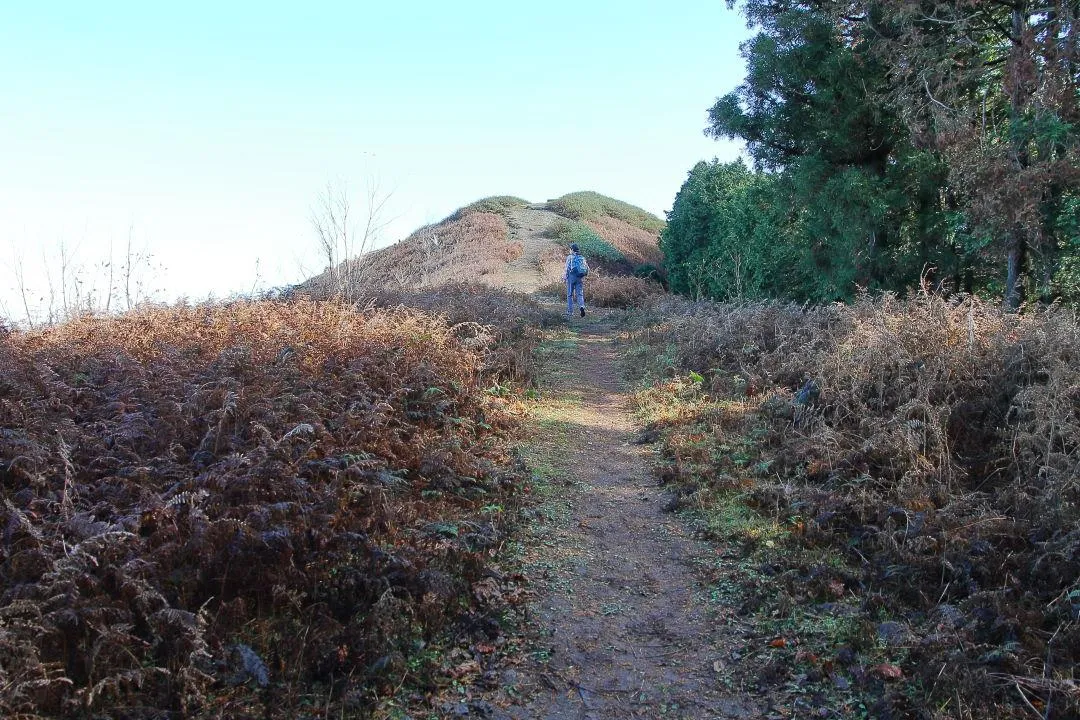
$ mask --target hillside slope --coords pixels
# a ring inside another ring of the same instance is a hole
[[[419,229],[401,241],[351,261],[346,271],[337,276],[351,278],[353,283],[373,288],[414,288],[436,285],[449,281],[477,282],[494,287],[529,293],[560,279],[569,242],[578,242],[597,274],[620,275],[651,272],[660,267],[662,258],[657,241],[664,222],[640,209],[593,192],[573,193],[543,204],[531,204],[521,198],[505,197],[485,198],[461,209],[440,222]],[[301,284],[299,291],[318,295],[334,291],[326,272]]]

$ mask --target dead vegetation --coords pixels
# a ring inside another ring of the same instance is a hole
[[[457,323],[409,309],[359,311],[342,304],[299,301],[140,309],[115,318],[83,319],[42,331],[4,333],[0,340],[0,478],[3,484],[0,617],[0,712],[6,717],[244,717],[293,718],[367,714],[404,687],[423,690],[439,682],[438,660],[424,653],[438,637],[491,640],[497,636],[505,580],[488,565],[504,538],[520,485],[505,447],[517,424],[504,402],[488,390],[497,369],[487,351],[494,333],[475,322]]]
[[[664,288],[657,282],[637,277],[591,273],[585,281],[585,290],[586,302],[588,306],[615,308],[630,308],[638,306],[647,298],[664,294]],[[540,292],[566,300],[566,286],[564,282],[556,282],[542,288]]]
[[[541,340],[543,330],[559,318],[540,306],[534,298],[517,292],[495,289],[478,284],[452,282],[421,290],[372,289],[363,299],[367,306],[390,309],[401,307],[416,309],[442,318],[453,327],[465,343],[483,354],[482,372],[490,381],[519,386],[535,385],[537,378],[535,351]]]
[[[948,300],[928,296],[907,300],[862,298],[851,306],[802,307],[776,304],[719,305],[661,298],[639,313],[638,347],[629,365],[648,366],[662,380],[642,396],[661,442],[660,476],[677,492],[672,507],[697,507],[719,539],[741,543],[744,611],[775,620],[779,637],[766,643],[774,661],[758,670],[753,680],[762,691],[800,676],[808,697],[832,695],[849,686],[874,698],[873,717],[1071,718],[1080,714],[1077,668],[1080,639],[1080,333],[1074,313],[1057,307],[1011,316],[974,298]]]
[[[505,217],[500,213],[475,211],[465,208],[439,224],[419,229],[405,239],[388,247],[346,261],[349,270],[336,270],[336,276],[351,278],[354,285],[347,297],[351,298],[361,297],[369,289],[420,288],[455,281],[475,282],[500,271],[510,262],[521,256],[522,244],[511,240]],[[331,273],[325,273],[305,282],[298,288],[301,293],[322,297],[331,295]]]
[[[662,259],[657,236],[664,223],[642,210],[594,193],[577,193],[550,202],[543,211],[520,198],[508,196],[487,197],[457,210],[442,221],[419,229],[400,242],[370,252],[370,242],[355,238],[342,218],[347,218],[348,203],[331,204],[314,225],[331,267],[296,288],[303,295],[357,301],[371,290],[425,289],[451,282],[481,283],[488,286],[532,290],[558,276],[570,242],[578,241],[591,263],[613,275],[635,275],[662,280]],[[553,227],[547,227],[554,213],[559,215]],[[573,228],[578,234],[565,232]]]
[[[659,269],[663,263],[663,256],[657,241],[657,234],[641,228],[614,217],[604,216],[584,221],[588,226],[620,252],[634,268],[646,267]]]

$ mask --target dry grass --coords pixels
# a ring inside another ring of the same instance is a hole
[[[417,309],[442,318],[473,346],[484,358],[482,369],[486,376],[497,382],[508,382],[518,386],[535,385],[537,378],[535,351],[542,338],[542,329],[558,320],[558,316],[542,308],[533,297],[512,291],[495,289],[478,284],[449,283],[417,290],[372,290],[363,301],[374,307],[393,308],[400,306]]]
[[[584,221],[588,226],[620,252],[632,266],[650,266],[658,268],[662,265],[663,255],[659,247],[657,234],[635,226],[623,220],[607,216]]]
[[[590,306],[614,308],[632,308],[638,306],[647,298],[665,293],[663,287],[654,281],[636,277],[591,273],[585,281],[586,304]],[[566,287],[564,282],[556,282],[546,286],[539,291],[545,294],[565,299]]]
[[[505,265],[521,256],[523,249],[522,244],[509,240],[509,230],[505,217],[497,212],[479,212],[465,209],[439,224],[422,228],[398,243],[367,254],[358,260],[361,269],[351,275],[359,278],[363,287],[350,289],[349,298],[362,298],[370,289],[427,287],[453,281],[475,282],[487,275],[501,271]],[[325,286],[325,276],[319,276],[306,282],[298,288],[300,293],[318,297],[332,296],[334,289]]]
[[[828,550],[841,563],[789,568],[777,576],[789,600],[761,599],[767,604],[846,599],[855,604],[862,622],[899,621],[913,638],[895,658],[909,684],[882,690],[884,712],[939,717],[1026,717],[1035,706],[1049,718],[1077,717],[1080,697],[1075,672],[1080,654],[1080,329],[1073,313],[1057,308],[1010,316],[978,300],[862,298],[852,306],[809,308],[772,304],[735,305],[691,304],[667,296],[641,312],[641,359],[656,358],[656,373],[697,373],[685,413],[668,412],[663,476],[680,484],[723,486],[745,493],[756,510],[782,524],[793,548]],[[816,392],[796,393],[810,379]],[[702,399],[726,399],[723,406]]]
[[[109,319],[84,319],[40,332],[4,333],[0,341],[0,475],[3,483],[0,618],[0,713],[7,717],[299,717],[314,705],[329,716],[359,716],[403,683],[424,681],[410,656],[439,633],[491,632],[497,583],[484,575],[489,551],[502,541],[518,481],[507,473],[506,441],[516,424],[501,401],[485,391],[485,335],[412,310],[358,312],[344,305],[303,301],[146,309]]]
[[[629,275],[649,273],[659,279],[661,259],[656,232],[641,229],[632,222],[637,211],[630,206],[597,196],[603,204],[587,203],[587,219],[571,222],[560,217],[552,227],[555,237],[563,241],[538,249],[531,246],[530,261],[513,265],[525,252],[524,240],[532,243],[532,229],[516,230],[522,234],[512,240],[508,218],[528,208],[527,202],[519,198],[499,196],[480,200],[455,212],[439,223],[422,228],[398,243],[369,253],[332,273],[324,273],[305,282],[294,290],[299,294],[324,299],[334,298],[360,301],[374,290],[426,288],[452,282],[481,283],[494,287],[514,286],[534,288],[539,278],[527,277],[534,267],[544,277],[560,274],[566,245],[574,241],[581,245],[591,264],[612,274]],[[599,214],[606,206],[612,213],[621,208],[630,220]],[[524,222],[530,227],[535,218]],[[586,194],[580,197],[593,198],[594,194]]]

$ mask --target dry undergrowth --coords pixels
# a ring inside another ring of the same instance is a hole
[[[663,287],[655,281],[629,276],[590,273],[585,282],[585,299],[588,306],[615,308],[629,308],[638,306],[647,298],[664,294]],[[540,292],[565,299],[566,284],[562,281],[546,285]]]
[[[359,265],[342,275],[356,278],[360,288],[327,288],[328,276],[324,274],[310,280],[299,288],[300,292],[314,296],[343,295],[354,299],[363,295],[369,288],[426,287],[464,279],[474,281],[480,277],[501,271],[510,262],[521,256],[524,245],[510,239],[506,218],[499,213],[477,211],[466,208],[437,225],[421,228],[400,242],[348,262]]]
[[[660,267],[663,262],[663,254],[658,245],[656,232],[650,232],[613,217],[603,216],[598,218],[586,220],[585,223],[623,255],[632,266],[646,266]]]
[[[364,713],[397,687],[428,681],[416,654],[438,634],[493,637],[500,583],[485,574],[490,554],[501,542],[515,501],[517,478],[507,472],[506,440],[517,425],[505,404],[487,391],[490,331],[407,310],[357,312],[346,305],[301,301],[143,309],[110,319],[81,319],[45,331],[4,333],[0,341],[0,526],[0,713],[7,717],[300,717]]]
[[[522,385],[533,385],[537,380],[535,351],[542,338],[543,328],[557,320],[557,316],[542,308],[534,298],[517,292],[495,289],[483,285],[453,282],[417,290],[396,290],[385,288],[372,288],[363,295],[361,303],[373,307],[385,308],[408,307],[441,317],[449,324],[455,326],[459,335],[468,336],[467,342],[483,352],[484,362],[482,368],[485,375],[494,380]]]
[[[656,403],[663,387],[678,408],[652,411],[663,439],[661,475],[699,506],[734,493],[780,529],[779,544],[748,607],[785,616],[804,606],[849,628],[830,650],[774,650],[831,688],[830,676],[841,672],[879,697],[877,717],[1029,717],[1033,710],[1046,718],[1076,717],[1080,710],[1076,670],[1080,654],[1080,333],[1074,313],[1056,307],[1012,316],[976,299],[923,297],[907,300],[862,298],[851,306],[802,307],[776,304],[695,304],[662,297],[640,313],[638,363],[675,379],[642,397]],[[796,671],[774,667],[763,673],[761,683],[780,682]],[[884,653],[891,662],[869,666]],[[746,536],[748,553],[755,553],[753,538]]]

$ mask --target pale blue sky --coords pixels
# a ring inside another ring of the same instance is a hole
[[[514,194],[536,202],[581,189],[597,190],[663,215],[693,163],[714,157],[734,158],[739,149],[703,137],[706,109],[744,76],[737,45],[748,35],[741,17],[719,0],[608,3],[560,0],[531,5],[499,2],[287,3],[17,2],[0,0],[0,271],[4,302],[11,308],[11,259],[20,253],[29,279],[62,240],[87,267],[125,243],[130,227],[138,245],[150,247],[165,272],[155,281],[166,295],[220,296],[252,287],[258,258],[263,286],[293,282],[320,266],[308,218],[318,192],[330,180],[342,180],[358,191],[371,176],[394,190],[384,245],[485,195]]]

